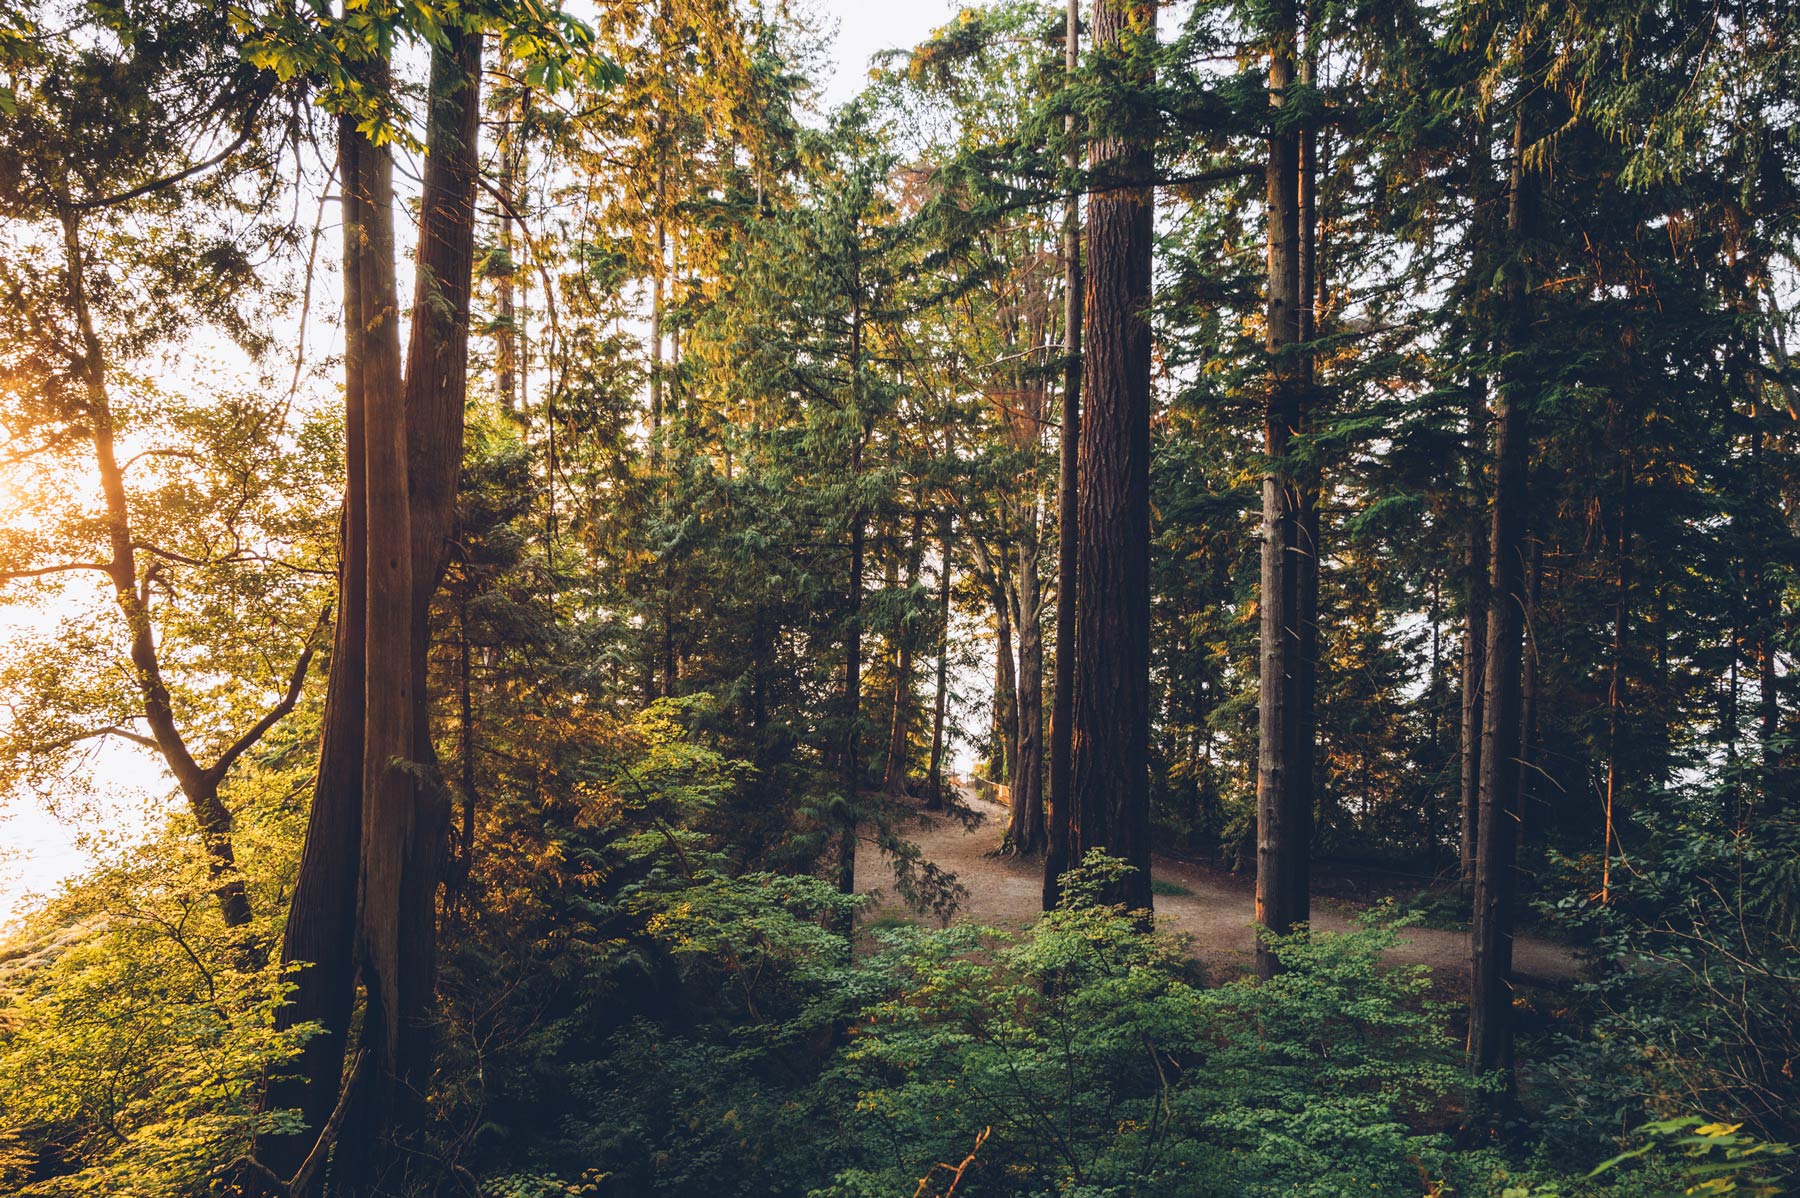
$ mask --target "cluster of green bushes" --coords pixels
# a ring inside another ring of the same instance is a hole
[[[558,800],[496,804],[487,834],[496,848],[446,915],[458,925],[444,970],[434,1139],[447,1189],[502,1198],[596,1195],[1037,1198],[1319,1198],[1360,1195],[1604,1198],[1781,1193],[1785,1150],[1768,1138],[1778,1119],[1699,1119],[1745,1107],[1744,1081],[1719,1054],[1730,1013],[1695,988],[1722,982],[1727,946],[1674,963],[1627,952],[1632,903],[1698,912],[1698,881],[1716,862],[1672,858],[1609,909],[1612,969],[1556,1025],[1555,1041],[1531,1045],[1520,1116],[1503,1142],[1470,1148],[1455,1142],[1468,1087],[1453,1011],[1437,1002],[1427,970],[1379,963],[1405,923],[1379,908],[1357,931],[1282,939],[1283,972],[1270,982],[1209,980],[1178,937],[1094,899],[1122,864],[1096,855],[1072,876],[1065,905],[1018,934],[958,922],[937,930],[886,919],[848,940],[833,930],[857,904],[817,878],[745,868],[722,833],[747,772],[695,730],[704,712],[693,704],[659,704],[564,762]],[[222,1167],[251,1148],[254,1130],[290,1116],[256,1111],[257,1087],[311,1029],[276,1036],[269,1015],[286,982],[274,967],[244,968],[241,942],[221,934],[202,861],[168,842],[74,890],[39,920],[76,932],[55,949],[9,967],[0,1015],[0,1191],[25,1197],[218,1193]],[[1775,1002],[1776,982],[1765,978],[1757,1003]]]

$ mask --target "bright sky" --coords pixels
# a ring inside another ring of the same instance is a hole
[[[948,0],[819,0],[821,8],[840,23],[833,56],[838,67],[825,92],[832,104],[852,98],[866,82],[869,57],[883,50],[912,47],[925,39],[934,29],[947,23],[966,5]]]
[[[140,833],[157,806],[154,797],[171,789],[159,763],[148,754],[121,745],[103,751],[104,760],[92,762],[96,792],[52,797],[52,803],[31,795],[0,796],[0,937],[13,917],[36,905],[37,898],[55,892],[61,882],[94,864],[96,845],[116,847]],[[827,102],[834,105],[852,98],[866,83],[870,58],[881,51],[915,45],[953,17],[963,5],[949,0],[813,0],[824,21],[837,24],[833,58],[835,69],[824,90]],[[49,626],[44,614],[0,610],[0,642],[28,638],[35,629]]]

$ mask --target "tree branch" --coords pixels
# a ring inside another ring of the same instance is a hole
[[[310,1151],[291,1180],[285,1180],[252,1154],[240,1156],[219,1170],[217,1176],[248,1173],[259,1179],[269,1192],[280,1198],[300,1198],[308,1191],[312,1177],[323,1163],[332,1145],[338,1136],[349,1111],[352,1099],[359,1085],[367,1055],[366,1050],[360,1050],[357,1055],[334,1109],[321,1129]]]
[[[206,771],[213,780],[221,780],[238,758],[257,743],[270,729],[293,709],[301,693],[320,632],[330,619],[332,609],[328,603],[318,618],[292,671],[286,691],[278,703],[222,753],[215,763]]]
[[[154,179],[127,190],[109,195],[72,202],[70,206],[74,211],[89,211],[125,203],[184,181],[217,166],[246,145],[254,134],[263,101],[259,99],[246,115],[243,127],[234,141],[215,155],[173,174]]]
[[[74,562],[28,569],[0,571],[0,583],[23,579],[42,577],[58,573],[88,570],[110,573],[112,567],[110,563],[100,562]]]

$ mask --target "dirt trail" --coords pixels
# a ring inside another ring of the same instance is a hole
[[[1006,808],[964,790],[962,799],[982,820],[972,831],[953,818],[921,814],[921,822],[901,831],[937,866],[955,873],[968,892],[960,916],[992,927],[1017,928],[1034,921],[1041,911],[1041,862],[989,856],[998,843],[1006,816]],[[1156,895],[1155,910],[1175,931],[1191,936],[1195,954],[1222,976],[1251,968],[1253,949],[1253,891],[1247,880],[1159,856],[1153,861],[1154,878],[1184,887],[1188,895]],[[1406,930],[1388,958],[1396,963],[1426,963],[1441,980],[1469,972],[1469,951],[1467,934],[1415,927]],[[1558,945],[1529,936],[1514,941],[1515,972],[1521,982],[1544,983],[1573,978],[1580,970],[1575,954]],[[878,895],[876,914],[910,914],[894,900],[891,869],[877,849],[865,844],[859,853],[856,872],[864,891]],[[1313,926],[1338,932],[1349,927],[1355,909],[1333,901],[1315,898]]]

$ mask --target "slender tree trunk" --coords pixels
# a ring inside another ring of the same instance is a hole
[[[1538,730],[1541,665],[1538,621],[1542,595],[1543,545],[1541,535],[1529,537],[1525,611],[1525,642],[1521,691],[1520,791],[1518,802],[1520,844],[1528,848],[1536,843],[1542,831],[1544,822],[1538,784],[1539,735]]]
[[[1627,460],[1617,515],[1614,550],[1616,587],[1607,710],[1607,766],[1605,786],[1602,868],[1600,903],[1610,902],[1611,864],[1617,838],[1615,816],[1621,789],[1620,741],[1626,682],[1624,673],[1629,615],[1628,604],[1631,575],[1630,533],[1629,528],[1630,465]]]
[[[1256,920],[1271,933],[1286,934],[1300,918],[1295,898],[1305,887],[1305,831],[1296,802],[1300,663],[1298,559],[1301,555],[1298,487],[1286,460],[1298,421],[1304,372],[1298,367],[1294,347],[1300,343],[1302,310],[1311,299],[1302,292],[1300,230],[1300,139],[1298,130],[1273,124],[1295,78],[1297,13],[1291,0],[1278,7],[1270,47],[1269,84],[1273,116],[1266,164],[1268,226],[1267,349],[1271,360],[1265,419],[1261,573],[1259,592],[1260,630]],[[1255,956],[1258,975],[1271,978],[1279,966],[1273,950],[1259,937]]]
[[[1288,908],[1293,922],[1310,921],[1310,869],[1316,790],[1319,595],[1322,548],[1320,528],[1321,470],[1316,463],[1305,464],[1297,480],[1296,553],[1291,565],[1294,572],[1295,673],[1290,715],[1293,738],[1286,821],[1291,831]],[[1310,122],[1300,130],[1298,187],[1299,221],[1299,280],[1298,331],[1301,344],[1310,347],[1326,309],[1328,289],[1317,203],[1318,137]],[[1310,431],[1319,399],[1317,353],[1306,347],[1298,363],[1301,381],[1297,427]],[[1306,46],[1300,65],[1301,83],[1312,86],[1318,49],[1310,15]]]
[[[1034,855],[1043,850],[1046,834],[1043,794],[1043,670],[1042,609],[1037,562],[1037,545],[1034,533],[1019,555],[1015,592],[1017,600],[1014,616],[1018,633],[1017,716],[1017,739],[1008,779],[1011,800],[1011,817],[1006,837],[1006,849],[1017,854]]]
[[[1072,186],[1064,207],[1062,236],[1064,263],[1064,349],[1062,423],[1059,449],[1055,680],[1051,718],[1047,841],[1043,901],[1045,910],[1054,908],[1060,898],[1060,876],[1068,867],[1072,793],[1071,766],[1078,585],[1078,451],[1081,421],[1080,387],[1082,368],[1081,346],[1083,317],[1080,192]],[[1065,24],[1065,72],[1071,80],[1079,68],[1079,0],[1068,0]],[[1064,122],[1069,144],[1065,166],[1072,178],[1079,171],[1079,148],[1075,141],[1076,119],[1072,113]]]
[[[1487,414],[1483,382],[1471,381],[1468,392],[1468,493],[1472,514],[1467,532],[1464,551],[1465,587],[1464,603],[1465,623],[1461,676],[1460,775],[1460,825],[1459,876],[1464,888],[1473,885],[1478,838],[1485,658],[1488,612],[1488,574],[1487,535],[1483,523],[1486,501],[1481,460],[1487,450]]]
[[[1744,566],[1747,577],[1746,595],[1755,610],[1755,642],[1752,648],[1757,679],[1757,718],[1761,769],[1758,784],[1736,803],[1736,827],[1746,830],[1759,800],[1774,793],[1780,756],[1776,741],[1780,734],[1780,704],[1773,638],[1779,628],[1780,606],[1774,589],[1770,585],[1758,555],[1753,554]],[[1750,443],[1754,490],[1760,515],[1765,519],[1773,515],[1774,495],[1766,462],[1764,436],[1760,426],[1761,405],[1753,405]],[[1739,698],[1735,678],[1730,701],[1734,725]]]
[[[233,818],[218,794],[224,768],[205,769],[193,757],[177,725],[170,693],[162,675],[151,615],[151,590],[154,565],[140,580],[124,473],[116,456],[114,418],[110,400],[106,354],[97,334],[89,305],[79,217],[67,203],[62,210],[64,262],[68,294],[82,348],[74,367],[83,387],[96,469],[101,484],[110,557],[106,569],[116,604],[130,634],[128,651],[144,720],[150,729],[153,745],[177,781],[199,829],[216,898],[228,929],[247,926],[252,914],[244,879],[237,869],[232,841]]]
[[[928,810],[940,810],[947,804],[942,769],[947,698],[947,684],[950,643],[951,590],[953,550],[953,515],[947,507],[940,517],[939,539],[941,548],[941,560],[938,595],[938,621],[939,639],[930,758],[928,772],[929,779]]]
[[[845,683],[845,723],[842,783],[845,807],[838,842],[837,883],[840,892],[847,895],[856,892],[855,862],[858,839],[858,798],[861,787],[860,744],[862,668],[862,610],[867,513],[859,507],[852,515],[850,535],[850,564],[846,626]],[[868,420],[862,409],[862,316],[859,274],[853,270],[850,333],[851,400],[858,426],[850,467],[851,479],[860,480]]]
[[[468,618],[468,603],[466,595],[459,606],[458,621],[458,654],[456,688],[458,715],[458,735],[457,758],[460,770],[461,815],[454,869],[455,890],[466,896],[467,882],[472,866],[477,800],[476,736],[473,691],[473,655]]]
[[[497,150],[499,172],[498,187],[506,202],[501,209],[499,224],[499,244],[506,261],[506,269],[500,277],[497,304],[496,370],[502,410],[510,415],[519,411],[517,319],[515,292],[516,249],[513,211],[518,205],[518,152],[513,140],[521,134],[513,114],[513,103],[509,98],[501,119]]]
[[[1077,528],[1077,612],[1072,755],[1067,860],[1074,865],[1096,848],[1123,859],[1133,870],[1104,897],[1140,910],[1151,907],[1148,789],[1149,657],[1149,441],[1151,352],[1152,156],[1146,138],[1124,127],[1137,104],[1119,97],[1111,102],[1106,133],[1091,140],[1090,162],[1097,186],[1089,201],[1084,307],[1085,331],[1081,392],[1085,409],[1079,430]],[[1143,0],[1097,0],[1093,20],[1094,52],[1126,61],[1120,77],[1140,86],[1153,82],[1145,51],[1155,35],[1156,6]]]
[[[1521,664],[1525,576],[1524,561],[1529,441],[1526,386],[1514,367],[1501,379],[1496,414],[1497,430],[1489,546],[1489,609],[1479,816],[1480,830],[1474,886],[1469,1044],[1472,1069],[1479,1075],[1502,1074],[1501,1091],[1481,1094],[1470,1114],[1471,1130],[1486,1130],[1511,1101],[1513,1072],[1512,973],[1513,924],[1517,885],[1517,809],[1521,723]],[[1533,199],[1522,161],[1524,131],[1522,110],[1514,128],[1508,219],[1509,243],[1518,248],[1528,236]],[[1517,357],[1529,336],[1528,288],[1521,263],[1513,262],[1507,267],[1504,288],[1508,358]]]
[[[1014,654],[1014,631],[1005,580],[997,580],[993,595],[996,617],[995,689],[993,699],[994,747],[989,770],[990,778],[996,782],[1009,778],[1018,754],[1019,731],[1016,662]],[[1004,570],[1003,560],[996,568]]]
[[[889,741],[883,789],[891,797],[903,797],[907,790],[909,745],[909,719],[912,703],[912,669],[917,635],[916,622],[909,612],[897,634],[898,643]],[[905,583],[909,603],[917,585],[923,550],[923,511],[916,511],[913,517]]]

